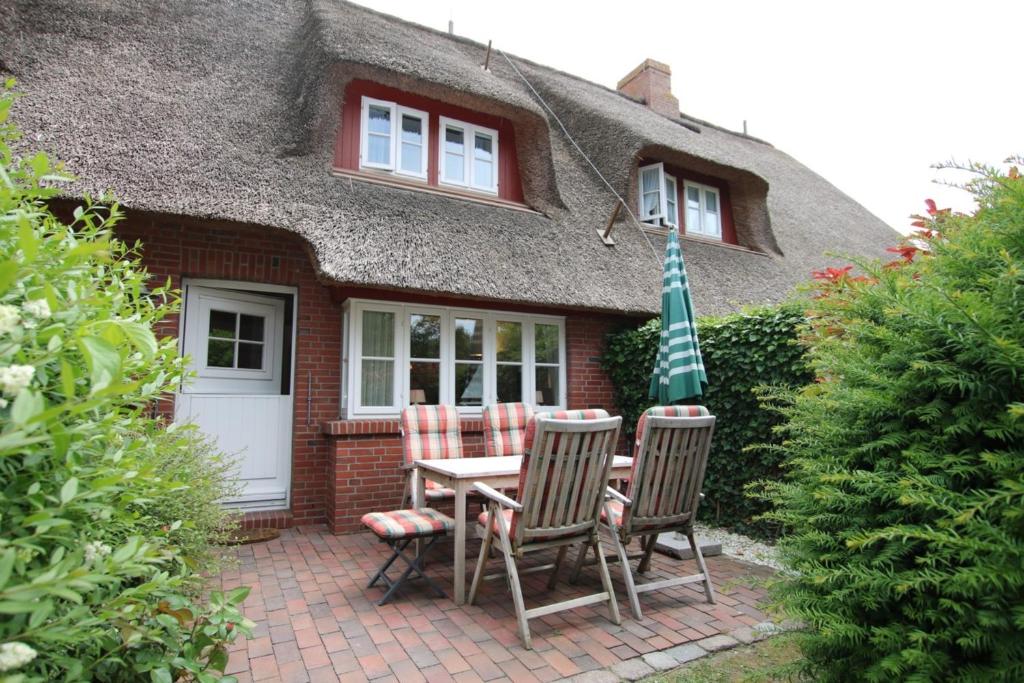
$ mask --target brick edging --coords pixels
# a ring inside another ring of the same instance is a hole
[[[661,672],[665,672],[714,653],[730,649],[742,644],[750,644],[781,633],[788,629],[767,620],[754,627],[741,627],[727,633],[723,633],[624,660],[610,667],[585,672],[562,680],[577,683],[618,683],[622,681],[637,681]]]

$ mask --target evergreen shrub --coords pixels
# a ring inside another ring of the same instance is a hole
[[[853,277],[849,267],[818,272],[819,288],[805,339],[817,381],[802,390],[770,393],[786,420],[780,431],[787,479],[765,484],[765,494],[775,507],[770,517],[788,530],[779,545],[792,572],[775,587],[784,612],[807,626],[800,639],[810,679],[826,681],[1024,681],[1024,183],[1015,167],[1007,174],[975,166],[981,177],[969,184],[980,205],[974,215],[955,215],[928,202],[928,215],[917,219],[922,232],[891,250],[900,256],[887,265],[860,263],[864,275]]]

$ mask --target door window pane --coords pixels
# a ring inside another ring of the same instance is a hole
[[[208,341],[207,356],[207,367],[234,368],[234,340],[211,339]]]
[[[560,396],[559,387],[559,368],[550,366],[539,366],[535,368],[535,374],[536,404],[546,406],[558,405]]]
[[[455,322],[455,356],[457,360],[470,360],[481,361],[483,357],[483,321],[479,319],[469,319],[457,318]]]
[[[388,407],[394,404],[393,396],[394,380],[394,360],[369,360],[363,359],[362,364],[360,400],[362,406]]]
[[[238,344],[238,358],[237,367],[244,369],[262,369],[263,365],[263,343],[249,343],[241,341]]]
[[[239,339],[251,341],[264,341],[264,318],[261,316],[257,316],[242,314],[239,321]]]
[[[522,362],[522,323],[512,322],[498,321],[496,326],[497,348],[497,360],[500,362]]]
[[[362,315],[362,346],[360,402],[362,406],[392,406],[394,402],[394,336],[395,316],[393,312],[371,311],[364,311]]]
[[[377,357],[394,358],[394,312],[363,311],[362,338],[362,356],[367,357]]]
[[[440,403],[440,362],[411,362],[410,367],[409,385],[410,389],[410,402],[422,402],[426,404],[435,405]]]
[[[237,317],[235,313],[216,310],[211,310],[209,324],[209,336],[218,338],[235,339]]]
[[[522,366],[518,364],[498,364],[496,374],[497,394],[496,399],[498,403],[512,402],[520,402],[523,400],[522,391]]]
[[[535,324],[536,352],[536,363],[549,363],[558,364],[560,356],[559,353],[559,326],[550,324]]]
[[[441,322],[440,316],[413,314],[410,318],[410,357],[420,359],[440,359]]]
[[[455,401],[457,406],[479,406],[483,405],[484,369],[482,363],[457,363],[455,365]]]
[[[444,180],[461,183],[465,183],[465,134],[463,130],[451,127],[445,127],[445,163]]]

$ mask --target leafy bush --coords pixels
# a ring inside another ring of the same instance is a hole
[[[775,523],[755,519],[768,508],[763,502],[746,495],[745,486],[750,482],[780,476],[780,454],[770,449],[751,450],[750,446],[769,442],[773,438],[772,429],[780,420],[778,415],[761,407],[753,389],[760,385],[800,386],[812,378],[797,342],[797,326],[804,321],[802,309],[793,303],[775,307],[760,307],[740,314],[701,318],[698,324],[701,348],[709,382],[703,397],[692,401],[704,404],[718,419],[703,490],[707,498],[700,515],[743,532],[765,537],[776,535]],[[655,319],[636,329],[627,330],[611,336],[602,362],[615,387],[617,404],[622,412],[627,429],[632,432],[641,413],[655,403],[647,395],[660,335],[660,319]]]
[[[929,215],[917,221],[926,231],[893,250],[901,256],[888,265],[860,264],[866,275],[852,277],[846,267],[817,274],[822,283],[806,338],[818,382],[797,392],[774,394],[787,421],[781,430],[789,471],[786,481],[767,484],[766,493],[776,507],[771,517],[788,528],[780,548],[795,573],[779,583],[777,596],[784,610],[807,625],[801,645],[814,681],[1024,681],[1024,182],[1014,168],[1007,176],[988,169],[971,185],[980,204],[973,216],[953,215],[929,205]]]
[[[0,94],[0,519],[0,676],[9,681],[78,680],[215,680],[227,661],[226,644],[249,627],[237,609],[248,589],[213,595],[204,607],[194,602],[202,584],[198,571],[216,566],[210,544],[226,517],[215,501],[227,492],[221,475],[225,466],[189,428],[167,428],[148,416],[149,406],[181,379],[183,368],[173,339],[156,340],[151,328],[179,303],[165,287],[145,292],[146,275],[134,250],[113,238],[111,230],[121,215],[116,205],[106,208],[86,202],[66,225],[47,208],[63,176],[44,154],[15,159],[8,144],[17,135],[7,118],[13,101],[9,84]]]

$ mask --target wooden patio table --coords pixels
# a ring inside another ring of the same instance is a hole
[[[424,507],[423,492],[426,480],[431,480],[455,491],[454,581],[453,598],[457,606],[465,603],[465,595],[467,508],[467,495],[476,481],[482,482],[496,489],[518,487],[522,456],[491,456],[443,459],[416,460],[414,464],[416,471],[413,488],[413,507]],[[614,456],[609,480],[625,479],[630,476],[632,457]]]

